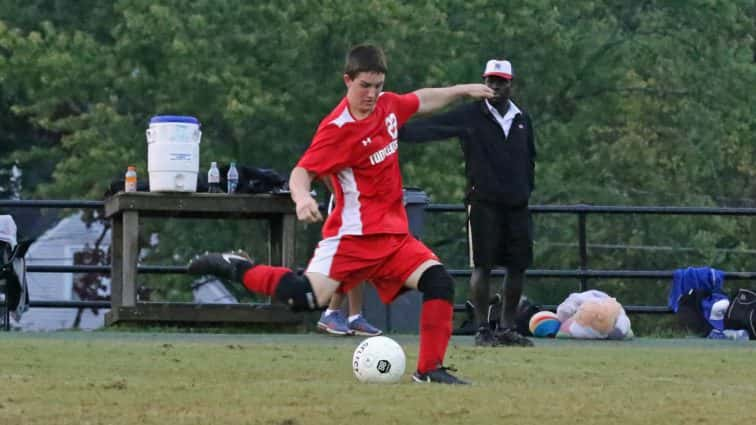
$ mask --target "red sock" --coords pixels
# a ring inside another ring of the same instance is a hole
[[[279,267],[264,265],[256,265],[245,272],[242,280],[244,285],[249,291],[260,294],[269,295],[273,295],[277,286],[281,279],[281,277],[287,273],[291,272],[291,269],[284,267]]]
[[[443,364],[445,354],[452,331],[452,326],[453,306],[449,301],[440,299],[433,299],[428,301],[423,302],[422,307],[420,321],[420,342],[417,369],[421,374],[433,369]]]

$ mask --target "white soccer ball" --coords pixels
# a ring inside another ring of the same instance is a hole
[[[405,354],[402,348],[397,342],[390,338],[385,336],[377,336],[365,339],[359,344],[354,352],[352,365],[354,374],[360,382],[369,383],[395,383],[399,381],[404,373],[406,364],[406,359]]]

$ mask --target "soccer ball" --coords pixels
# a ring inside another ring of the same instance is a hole
[[[352,364],[354,374],[360,382],[369,383],[395,383],[400,380],[405,370],[406,362],[405,354],[402,348],[397,342],[390,338],[385,336],[378,336],[365,339],[359,344],[354,352]]]

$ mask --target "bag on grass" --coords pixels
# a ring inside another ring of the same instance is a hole
[[[746,289],[739,289],[737,294],[730,304],[725,317],[725,328],[730,329],[745,329],[749,334],[750,339],[756,339],[756,292]]]
[[[710,333],[713,327],[706,319],[701,306],[703,300],[711,296],[711,290],[705,289],[690,289],[688,292],[681,295],[678,301],[678,308],[676,315],[679,323],[683,328],[692,333],[700,336],[705,337]]]
[[[532,336],[529,326],[530,319],[538,312],[542,311],[542,307],[533,303],[527,298],[523,296],[520,301],[515,319],[517,332],[525,336]]]

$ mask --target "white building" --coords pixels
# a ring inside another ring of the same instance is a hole
[[[103,233],[104,227],[100,222],[94,222],[88,227],[81,219],[81,213],[63,219],[37,239],[31,246],[25,257],[27,266],[48,265],[73,265],[75,253],[94,246]],[[56,301],[71,301],[78,300],[74,290],[74,273],[26,273],[31,302],[43,300]],[[78,312],[77,308],[43,308],[35,307],[29,309],[18,322],[11,321],[11,326],[23,330],[35,330],[42,331],[72,329]],[[81,316],[79,328],[89,330],[104,326],[104,316],[108,309],[99,309],[98,314],[94,314],[91,309],[85,309]],[[108,230],[102,239],[99,248],[106,252],[110,244],[110,231]],[[105,287],[101,295],[110,295],[110,279],[103,276],[102,281]]]
[[[109,229],[103,237],[104,225],[99,222],[93,222],[88,228],[79,213],[65,218],[48,230],[31,245],[25,257],[27,266],[74,265],[74,254],[94,247],[98,239],[102,238],[98,248],[106,254],[111,242]],[[31,301],[75,301],[79,300],[73,286],[78,275],[73,273],[27,273],[28,289]],[[11,320],[11,328],[27,331],[47,331],[73,329],[79,308],[46,308],[34,307],[26,311],[19,322]],[[192,287],[195,302],[204,303],[237,303],[238,301],[218,279],[196,279]],[[83,309],[78,329],[91,330],[103,327],[105,314],[110,309],[98,309],[96,314],[90,309]],[[97,295],[110,296],[110,278],[105,276],[100,279],[104,287]],[[150,239],[153,245],[157,244],[157,238],[155,234]]]

